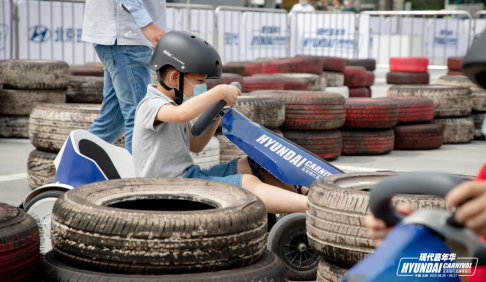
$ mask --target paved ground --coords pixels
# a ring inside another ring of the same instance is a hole
[[[477,174],[482,164],[486,162],[486,143],[482,141],[474,141],[468,144],[452,145],[444,145],[439,150],[425,151],[392,151],[389,155],[379,156],[342,156],[332,163],[340,167],[346,172],[384,170],[423,171],[434,171],[472,175]],[[0,202],[18,205],[31,190],[27,183],[26,175],[28,155],[34,148],[27,139],[0,139]],[[372,89],[372,97],[385,97],[388,87],[385,80],[387,70],[379,69],[375,71],[376,81]],[[442,70],[431,71],[431,84],[435,83],[438,77],[446,73]]]

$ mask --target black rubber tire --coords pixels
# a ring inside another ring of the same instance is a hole
[[[360,261],[373,252],[376,244],[368,235],[368,230],[363,223],[365,216],[370,213],[368,202],[371,188],[385,177],[398,174],[395,172],[378,172],[360,173],[348,173],[333,175],[319,179],[312,184],[308,197],[307,210],[307,231],[309,242],[314,250],[324,258],[351,266]],[[452,211],[452,207],[446,206],[444,199],[426,195],[401,195],[392,198],[392,205],[395,206],[399,203],[409,203],[415,210],[429,208],[441,210]],[[460,176],[458,176],[466,180],[474,180],[473,176]]]
[[[230,84],[233,82],[239,82],[243,90],[245,85],[245,84],[241,75],[233,73],[223,73],[220,79],[210,79],[206,80],[207,88],[209,90],[221,84]]]
[[[339,130],[313,131],[296,131],[283,131],[284,137],[314,154],[323,159],[327,161],[331,161],[337,159],[341,155],[342,145],[342,139],[341,134]]]
[[[438,79],[436,85],[460,86],[467,87],[471,90],[472,104],[472,110],[477,111],[486,111],[486,90],[482,88],[470,80],[467,76],[453,75],[446,75],[448,76],[443,76]]]
[[[355,60],[346,60],[346,65],[349,66],[358,66],[365,67],[367,71],[374,71],[376,68],[376,61],[373,59],[357,59]]]
[[[287,269],[288,275],[290,280],[301,281],[315,280],[316,276],[319,259],[319,257],[310,247],[307,240],[306,227],[306,213],[295,213],[286,216],[276,222],[268,236],[267,249],[277,255],[283,262]],[[305,250],[301,252],[297,249],[300,245],[305,246]],[[299,261],[299,265],[293,264],[297,261],[291,259],[296,257]],[[293,246],[291,243],[297,244]]]
[[[88,76],[103,77],[104,75],[104,70],[102,66],[69,66],[71,76]]]
[[[29,123],[29,138],[32,144],[39,150],[57,153],[67,139],[71,131],[79,129],[83,129],[87,130],[98,115],[101,108],[101,104],[43,104],[35,107],[30,116]],[[124,146],[124,136],[114,144],[123,148]]]
[[[232,73],[237,74],[243,76],[245,76],[246,72],[246,69],[244,65],[224,65],[223,68],[223,73]]]
[[[339,87],[344,85],[344,74],[341,72],[335,72],[327,71],[323,71],[320,76],[326,79],[327,85],[329,87]]]
[[[45,209],[47,205],[51,211],[54,206],[54,202],[67,191],[63,190],[50,190],[41,193],[32,198],[28,203],[24,203],[24,208],[27,213],[34,218],[38,225],[39,230],[40,244],[39,249],[41,254],[45,254],[52,249],[51,235],[51,229],[50,218],[52,213],[41,214],[44,210],[39,211],[38,208]],[[40,200],[46,200],[47,198],[48,202],[41,203]]]
[[[2,69],[2,75],[4,82],[4,88],[15,89],[34,89],[38,90],[45,89],[64,89],[68,86],[70,73],[69,66],[67,63],[61,61],[25,60],[7,60],[3,61],[0,61],[0,69]]]
[[[475,127],[474,136],[474,140],[485,140],[485,135],[483,135],[481,131],[484,120],[486,113],[484,112],[473,112],[472,115],[473,121],[474,119]]]
[[[103,102],[103,95],[104,79],[103,77],[89,76],[71,76],[69,85],[66,92],[66,97],[67,103],[97,103],[99,104]]]
[[[283,90],[296,90],[319,91],[324,91],[327,86],[327,83],[324,77],[316,74],[302,73],[279,73],[275,74],[257,74],[253,75],[254,77],[279,78],[283,80]]]
[[[392,129],[376,130],[356,130],[344,128],[340,129],[342,136],[342,155],[381,155],[390,153],[394,147],[394,133]]]
[[[47,184],[53,183],[56,172],[54,161],[58,153],[46,152],[37,150],[33,150],[29,155],[28,159],[27,170],[27,178],[30,188],[34,189]]]
[[[335,282],[339,280],[346,272],[349,268],[349,266],[347,266],[333,262],[328,261],[321,258],[318,267],[317,277],[316,282]]]
[[[24,211],[22,209],[5,204],[0,203],[0,281],[35,281],[28,278],[37,267],[39,256],[39,231],[35,220]]]
[[[430,78],[430,76],[428,72],[423,73],[401,72],[389,72],[388,74],[387,72],[386,80],[387,84],[429,84]]]
[[[195,179],[173,178],[134,178],[104,181],[81,186],[67,192],[57,200],[53,209],[51,238],[54,246],[53,252],[68,264],[88,270],[122,274],[168,274],[195,273],[234,269],[253,264],[261,258],[265,249],[267,226],[267,214],[263,202],[253,194],[245,189],[219,182]],[[162,206],[169,211],[160,211]]]
[[[28,138],[29,117],[17,117],[11,116],[13,117],[0,116],[0,137],[7,138]]]
[[[0,90],[0,115],[17,116],[29,116],[32,110],[38,105],[48,103],[65,103],[66,99],[65,90],[28,90],[6,89]]]
[[[444,138],[443,130],[441,125],[431,123],[433,124],[424,124],[402,125],[394,127],[394,131],[395,141],[394,150],[424,150],[437,149],[443,144]]]
[[[471,93],[470,88],[457,86],[425,85],[393,85],[388,89],[387,96],[389,97],[404,96],[411,96],[429,98],[434,101],[435,117],[454,117],[469,116],[472,110]]]
[[[434,123],[438,123],[442,125],[444,136],[444,144],[458,144],[469,143],[474,138],[475,126],[474,121],[472,117],[465,117],[461,118],[436,118],[431,121]]]
[[[345,100],[342,95],[334,93],[317,91],[299,91],[277,90],[268,90],[266,91],[255,91],[251,94],[262,96],[272,95],[282,97],[285,103],[285,121],[281,128],[292,130],[322,130],[335,129],[340,127],[344,124],[345,118]]]
[[[80,281],[115,282],[140,282],[144,281],[151,282],[237,282],[260,281],[289,282],[285,267],[279,258],[269,251],[265,251],[261,259],[251,265],[232,270],[228,270],[216,272],[192,274],[164,275],[125,275],[96,272],[75,268],[65,264],[52,253],[48,253],[41,262],[42,271],[38,281],[41,282],[76,282]]]

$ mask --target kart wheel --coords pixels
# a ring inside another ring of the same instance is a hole
[[[51,217],[52,211],[54,204],[59,197],[66,192],[56,190],[54,191],[47,191],[40,194],[36,196],[30,201],[29,201],[25,207],[25,211],[36,220],[39,228],[40,244],[40,253],[45,254],[52,249],[51,238]]]
[[[295,213],[284,217],[277,221],[268,236],[267,249],[273,252],[282,259],[287,269],[289,277],[289,280],[297,280],[301,281],[314,280],[316,279],[319,257],[309,245],[306,232],[306,213]]]

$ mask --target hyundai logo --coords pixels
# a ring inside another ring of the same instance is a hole
[[[41,43],[47,41],[50,37],[50,33],[49,29],[45,26],[41,25],[36,25],[38,26],[32,26],[29,30],[30,41],[37,43]]]

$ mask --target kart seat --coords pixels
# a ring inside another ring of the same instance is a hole
[[[80,153],[96,162],[108,179],[119,179],[121,178],[107,152],[100,146],[92,141],[87,139],[81,139],[78,144]]]

